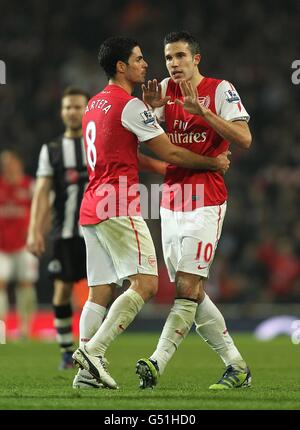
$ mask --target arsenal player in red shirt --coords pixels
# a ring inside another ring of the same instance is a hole
[[[157,269],[155,249],[148,228],[140,213],[138,186],[138,142],[145,142],[159,157],[168,162],[182,167],[198,169],[227,170],[229,163],[226,149],[219,158],[198,155],[172,144],[152,113],[142,101],[131,95],[136,84],[144,82],[147,69],[147,65],[138,43],[130,38],[115,37],[106,40],[101,46],[99,54],[99,61],[110,81],[106,87],[89,101],[83,117],[83,127],[89,175],[89,184],[84,195],[80,212],[80,218],[87,251],[87,274],[90,291],[89,298],[83,310],[81,322],[81,345],[72,356],[78,365],[89,371],[96,379],[109,388],[116,389],[117,384],[107,371],[104,355],[111,342],[126,329],[144,305],[157,291]],[[129,279],[130,287],[114,301],[103,324],[99,319],[96,325],[94,315],[100,305],[107,302],[116,286],[121,285],[124,279]]]
[[[187,335],[194,322],[196,331],[217,353],[225,364],[226,370],[219,382],[209,387],[216,390],[250,386],[251,376],[249,369],[235,345],[227,330],[223,316],[205,292],[204,288],[220,237],[226,209],[227,193],[224,178],[220,171],[197,171],[169,164],[165,178],[165,185],[169,187],[177,184],[177,192],[185,194],[184,199],[178,198],[174,192],[170,198],[168,191],[163,193],[161,208],[162,241],[164,256],[170,279],[176,284],[176,299],[164,327],[156,349],[149,359],[140,359],[137,364],[137,372],[140,376],[140,388],[153,387],[181,342]],[[151,81],[144,88],[144,101],[154,108],[159,119],[165,122],[167,133],[172,143],[179,147],[188,149],[196,154],[215,157],[229,148],[229,144],[233,143],[245,149],[251,146],[251,135],[248,125],[249,116],[242,103],[239,95],[231,83],[223,80],[206,77],[201,74],[199,68],[201,57],[199,43],[189,32],[175,32],[167,35],[164,42],[165,61],[170,76],[157,85],[157,81]]]
[[[16,152],[12,150],[5,150],[0,155],[0,170],[1,174],[0,179],[0,319],[4,319],[8,310],[7,286],[10,281],[16,281],[16,307],[21,320],[20,332],[22,337],[28,337],[30,330],[30,322],[36,306],[36,294],[34,284],[38,276],[38,266],[37,259],[30,254],[26,249],[26,239],[29,221],[30,210],[33,188],[33,179],[24,173],[22,160]]]

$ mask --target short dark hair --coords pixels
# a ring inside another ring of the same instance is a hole
[[[131,38],[118,36],[119,37],[111,37],[105,40],[101,45],[99,50],[98,59],[100,65],[103,69],[107,75],[108,79],[113,78],[116,74],[116,65],[118,61],[123,61],[121,62],[127,63],[134,47],[139,46],[139,43],[135,40]]]
[[[166,35],[164,39],[164,46],[169,43],[173,43],[181,41],[188,43],[192,55],[195,55],[200,53],[200,47],[199,43],[193,35],[187,31],[181,31],[177,32],[172,32]]]
[[[90,95],[88,92],[81,88],[73,86],[69,86],[65,88],[62,95],[62,99],[65,97],[75,95],[81,95],[85,97],[86,97],[87,101],[90,99]]]

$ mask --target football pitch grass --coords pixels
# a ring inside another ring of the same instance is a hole
[[[300,409],[300,345],[294,345],[288,337],[280,337],[268,342],[257,341],[251,334],[233,334],[237,346],[247,359],[252,372],[252,388],[228,390],[217,392],[208,390],[208,386],[218,380],[223,372],[222,364],[214,352],[195,334],[190,334],[178,350],[165,373],[160,379],[156,388],[152,390],[139,390],[138,379],[135,373],[135,362],[142,357],[147,357],[153,350],[159,337],[158,333],[133,333],[127,332],[118,338],[109,349],[107,357],[110,362],[111,375],[119,382],[120,390],[97,389],[91,390],[73,390],[71,384],[76,370],[57,371],[59,357],[56,343],[30,342],[9,343],[0,346],[1,381],[0,386],[0,409],[58,409],[133,410],[185,410],[202,409],[217,410]]]

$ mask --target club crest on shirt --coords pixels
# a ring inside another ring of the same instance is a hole
[[[155,266],[157,262],[156,257],[155,255],[149,255],[148,257],[148,261],[149,265],[153,267],[154,266]]]
[[[62,268],[60,261],[56,259],[52,260],[51,260],[48,265],[48,271],[53,274],[56,274],[61,272]]]
[[[225,91],[226,99],[227,102],[232,103],[239,103],[241,101],[239,96],[235,90],[227,90],[229,91]]]
[[[206,96],[202,96],[198,97],[198,99],[201,104],[202,105],[206,108],[208,108],[210,104],[210,96],[208,95]]]
[[[155,122],[155,117],[152,111],[148,110],[146,110],[141,113],[140,114],[143,120],[144,124],[148,125],[150,124],[154,124]]]

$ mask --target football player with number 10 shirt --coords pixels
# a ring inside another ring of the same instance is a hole
[[[223,316],[205,292],[204,288],[220,237],[227,204],[227,192],[222,173],[218,171],[199,171],[175,165],[168,165],[164,183],[169,187],[177,184],[177,191],[181,196],[188,185],[190,192],[182,200],[173,192],[173,199],[169,200],[169,193],[163,193],[161,208],[162,241],[164,256],[170,279],[176,286],[176,299],[165,324],[156,349],[149,359],[145,358],[138,361],[137,366],[141,388],[153,387],[157,382],[158,376],[163,374],[167,364],[195,322],[196,331],[221,358],[227,369],[220,380],[209,388],[216,390],[250,386],[251,382],[250,370],[235,345],[227,330]],[[245,149],[250,147],[252,138],[248,125],[249,116],[232,84],[226,81],[203,76],[198,68],[201,58],[199,44],[189,32],[175,32],[167,35],[164,42],[164,51],[166,64],[170,77],[165,79],[158,86],[156,80],[148,82],[148,86],[143,86],[145,102],[154,108],[159,119],[165,122],[167,133],[172,143],[179,147],[183,147],[199,155],[214,157],[227,150],[232,142]]]
[[[142,101],[131,95],[136,84],[144,83],[148,64],[144,59],[138,42],[128,38],[114,37],[106,40],[100,47],[99,62],[110,81],[104,89],[89,100],[83,119],[83,129],[88,165],[89,183],[84,195],[80,211],[80,218],[87,251],[87,273],[89,289],[89,298],[83,310],[80,323],[80,346],[73,354],[74,361],[105,386],[115,390],[118,386],[107,370],[105,355],[107,349],[115,338],[126,329],[146,302],[156,293],[158,285],[156,255],[154,246],[147,226],[141,215],[138,188],[138,142],[145,142],[161,159],[184,168],[219,170],[226,171],[229,166],[226,150],[217,157],[202,156],[172,144],[152,113]],[[106,298],[111,296],[116,285],[122,285],[123,279],[129,279],[130,287],[113,302],[104,321],[94,318]]]

